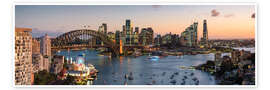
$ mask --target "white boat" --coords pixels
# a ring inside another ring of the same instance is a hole
[[[157,56],[152,56],[147,58],[151,59],[159,59],[161,57]]]

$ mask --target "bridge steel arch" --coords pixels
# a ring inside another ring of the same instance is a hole
[[[114,56],[119,56],[119,48],[116,44],[115,42],[114,42],[110,39],[109,39],[107,35],[101,32],[95,31],[96,30],[84,29],[81,29],[77,30],[73,30],[69,32],[67,32],[59,36],[52,40],[52,47],[57,48],[61,48],[65,46],[68,46],[73,45],[69,43],[72,42],[76,42],[75,40],[79,38],[81,39],[79,40],[85,40],[90,38],[88,37],[92,37],[91,36],[96,38],[100,40],[112,50],[113,57]]]

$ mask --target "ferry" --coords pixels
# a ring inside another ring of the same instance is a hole
[[[147,58],[153,60],[155,59],[159,59],[161,57],[157,56],[152,56],[150,57]]]

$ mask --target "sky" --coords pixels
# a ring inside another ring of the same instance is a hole
[[[86,28],[96,30],[103,23],[107,23],[108,31],[113,32],[117,30],[122,30],[122,25],[124,25],[126,19],[130,19],[132,23],[133,27],[145,28],[146,27],[152,27],[154,31],[155,35],[158,34],[164,35],[170,32],[174,34],[180,34],[190,25],[195,22],[198,22],[198,36],[201,37],[203,29],[203,20],[206,19],[207,23],[209,39],[248,39],[255,38],[255,5],[15,5],[15,27],[24,27],[33,29],[32,33],[34,37],[38,37],[43,35],[46,33],[52,37],[55,37],[66,32],[79,29],[85,29],[84,25],[91,26]]]

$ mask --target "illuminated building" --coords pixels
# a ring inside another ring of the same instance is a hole
[[[207,24],[207,20],[204,20],[203,23],[203,37],[201,39],[201,45],[206,46],[204,47],[208,47],[208,33]]]
[[[193,24],[186,28],[184,32],[181,33],[181,39],[180,37],[181,44],[182,46],[195,47],[196,47],[198,42],[197,37],[198,39],[197,34],[197,28],[198,24],[199,23],[195,22]]]
[[[160,46],[162,42],[162,38],[160,34],[158,34],[155,38],[154,40],[155,46]]]
[[[152,45],[154,41],[153,39],[154,33],[153,29],[150,27],[146,28],[142,28],[142,29],[139,35],[139,44],[142,45]]]
[[[118,30],[116,30],[115,35],[115,40],[117,45],[121,44],[120,43],[121,37],[121,32]]]
[[[120,35],[120,39],[122,40],[122,45],[124,46],[137,45],[139,42],[139,27],[135,27],[135,31],[133,31],[133,28],[131,20],[127,19],[125,22],[125,25],[123,25],[123,30]]]
[[[113,41],[115,41],[115,34],[112,32],[108,32],[107,36],[109,36],[107,37]]]
[[[125,39],[125,45],[132,45],[133,32],[133,28],[131,22],[131,20],[127,19],[125,23],[125,37],[126,41]]]

